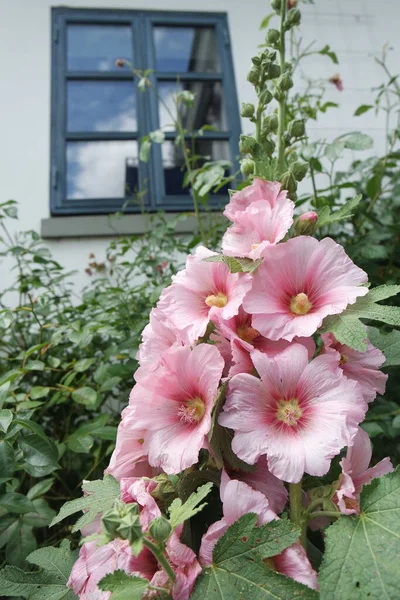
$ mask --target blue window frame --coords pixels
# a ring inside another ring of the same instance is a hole
[[[152,212],[160,209],[171,211],[192,209],[192,201],[187,188],[182,188],[182,159],[174,143],[175,133],[168,125],[168,114],[152,91],[139,92],[128,68],[120,69],[114,64],[117,58],[129,59],[138,70],[152,69],[151,80],[167,106],[177,87],[195,92],[195,106],[182,115],[187,131],[194,131],[206,123],[214,126],[195,139],[194,153],[229,160],[236,164],[240,123],[226,14],[219,13],[186,13],[111,10],[74,9],[52,8],[52,102],[51,125],[51,211],[52,215],[103,214],[124,208],[125,212],[140,212],[144,207]],[[166,142],[161,145],[153,144],[149,163],[139,161],[139,147],[142,136],[160,127],[166,131]],[[219,206],[227,201],[226,194],[212,196],[211,206]]]

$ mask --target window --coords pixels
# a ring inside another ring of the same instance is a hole
[[[214,126],[195,141],[195,154],[234,161],[237,157],[240,124],[226,16],[219,13],[213,14],[53,8],[51,183],[51,212],[55,215],[110,213],[124,206],[127,212],[139,212],[138,191],[146,210],[162,209],[172,211],[193,208],[188,188],[183,189],[182,155],[174,144],[175,134],[166,110],[150,89],[141,94],[128,68],[120,69],[114,64],[117,58],[129,59],[137,69],[153,69],[150,77],[167,107],[178,87],[195,93],[195,107],[182,110],[181,119],[188,131],[195,131],[204,124]],[[139,162],[139,147],[142,136],[160,127],[166,132],[166,142],[161,145],[153,144],[149,163]],[[212,197],[212,204],[219,205],[227,200],[226,194]]]

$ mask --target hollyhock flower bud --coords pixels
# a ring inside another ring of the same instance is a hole
[[[278,128],[278,117],[276,113],[269,115],[263,119],[262,128],[262,133],[263,135],[267,135],[270,133],[276,133]]]
[[[239,149],[241,154],[246,154],[251,153],[253,152],[255,148],[257,143],[253,137],[242,134],[240,136],[239,145]]]
[[[140,506],[140,522],[143,530],[147,530],[150,522],[155,519],[161,516],[160,510],[152,494],[158,486],[157,482],[152,479],[141,477],[130,477],[126,478],[122,478],[120,482],[120,488],[121,498],[123,502],[130,506],[134,506],[135,503]]]
[[[290,482],[298,483],[305,472],[315,476],[323,476],[329,469],[331,460],[345,446],[350,444],[356,433],[358,424],[363,420],[367,407],[359,385],[343,376],[336,357],[327,354],[319,356],[308,363],[308,352],[304,346],[294,343],[271,359],[266,355],[256,350],[251,353],[252,360],[261,379],[247,374],[236,375],[230,381],[223,411],[218,423],[235,431],[232,448],[239,458],[250,464],[255,464],[262,455],[267,456],[269,470],[278,478]]]
[[[256,65],[252,66],[247,76],[247,80],[254,85],[257,85],[259,81],[260,75],[260,70]]]
[[[286,30],[288,30],[295,26],[299,25],[301,21],[301,13],[299,9],[295,8],[294,8],[288,11],[287,18],[285,25]]]
[[[267,33],[266,40],[267,44],[274,46],[279,43],[280,37],[279,31],[275,29],[269,29]]]
[[[149,532],[151,536],[155,541],[160,542],[164,542],[168,539],[172,532],[172,528],[170,522],[164,517],[161,516],[150,522],[149,528]]]
[[[372,455],[371,443],[368,434],[360,428],[359,428],[351,446],[349,447],[345,458],[341,460],[342,474],[339,480],[339,485],[333,498],[339,509],[343,513],[347,515],[360,513],[359,500],[360,493],[363,485],[370,483],[375,478],[380,477],[395,470],[388,456],[382,460],[373,467],[368,468]]]
[[[294,176],[297,181],[302,181],[304,178],[308,170],[308,163],[303,162],[299,161],[295,161],[290,165],[290,169]]]
[[[298,119],[291,121],[288,125],[288,133],[289,133],[291,137],[299,138],[304,136],[305,132],[305,124],[303,119]]]
[[[245,158],[240,161],[240,167],[242,174],[246,177],[253,175],[255,168],[255,164],[253,160],[249,158]]]
[[[295,336],[311,336],[321,325],[324,318],[328,315],[341,313],[348,304],[353,304],[357,298],[368,294],[368,289],[360,284],[367,283],[367,275],[351,261],[342,247],[329,238],[320,241],[308,236],[300,236],[275,246],[270,246],[264,254],[263,261],[254,275],[252,288],[243,301],[244,310],[253,315],[252,325],[264,336],[273,340],[285,339],[291,342]]]
[[[241,110],[241,116],[245,118],[249,118],[253,117],[255,109],[254,104],[250,103],[242,103]]]
[[[215,319],[220,316],[224,319],[229,319],[237,313],[245,295],[251,289],[252,279],[249,274],[232,274],[223,262],[206,262],[205,258],[211,257],[216,254],[203,247],[199,247],[194,256],[189,256],[186,265],[186,269],[178,273],[173,279],[172,285],[163,291],[158,306],[162,313],[166,315],[175,328],[184,333],[191,343],[205,334],[209,321]]]
[[[384,395],[388,375],[383,373],[379,369],[386,360],[384,354],[367,340],[367,348],[365,352],[360,352],[338,342],[333,335],[328,333],[321,336],[324,343],[324,352],[330,354],[339,353],[340,357],[339,367],[340,366],[347,378],[357,381],[361,387],[366,401],[370,402],[374,400],[377,393]]]
[[[310,236],[314,234],[317,228],[318,215],[315,211],[308,211],[304,213],[297,218],[294,225],[296,235],[305,235]]]

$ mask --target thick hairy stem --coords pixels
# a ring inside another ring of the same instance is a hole
[[[284,140],[285,124],[286,92],[282,92],[282,95],[278,103],[278,168],[280,173],[284,172],[285,154],[285,144]],[[280,21],[280,43],[279,47],[280,61],[281,76],[283,75],[285,67],[285,24],[287,0],[281,0]]]
[[[304,511],[302,499],[302,488],[301,481],[298,483],[290,483],[289,486],[290,512],[290,520],[301,529],[300,542],[304,548],[306,544],[306,523],[304,517]]]
[[[143,541],[144,545],[151,551],[165,572],[168,576],[172,583],[174,583],[176,578],[175,574],[164,553],[159,547],[147,538],[144,538]]]

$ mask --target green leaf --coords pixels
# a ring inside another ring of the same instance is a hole
[[[362,490],[360,502],[360,515],[341,518],[326,530],[326,551],[320,571],[319,582],[322,600],[362,600],[366,598],[377,599],[397,599],[400,587],[400,571],[398,565],[400,530],[400,470],[376,479]]]
[[[20,522],[19,517],[12,515],[8,514],[0,517],[0,548],[3,548],[14,536],[15,538],[15,533],[18,527]]]
[[[35,511],[35,507],[29,498],[20,493],[14,492],[9,493],[5,493],[0,496],[0,506],[8,511],[8,512],[18,514],[23,514]]]
[[[58,457],[58,451],[56,446],[53,441],[48,438],[44,439],[35,434],[31,434],[26,436],[21,436],[19,440],[19,445],[24,455],[25,461],[29,464],[35,467],[45,467],[53,465],[57,465]]]
[[[159,144],[163,143],[165,139],[165,133],[160,129],[156,129],[158,130],[151,131],[149,134],[149,139],[153,142]]]
[[[151,146],[151,142],[148,137],[149,136],[144,136],[141,141],[140,147],[139,158],[142,162],[148,162],[150,154]]]
[[[247,258],[232,257],[220,254],[217,254],[203,259],[203,261],[208,262],[224,262],[228,267],[231,273],[237,273],[241,272],[250,273],[254,273],[258,268],[262,262],[262,258],[254,260]]]
[[[333,161],[339,159],[342,154],[345,147],[344,141],[340,140],[335,140],[335,141],[325,147],[324,155],[330,160]]]
[[[85,371],[93,364],[94,360],[93,358],[85,358],[78,360],[73,366],[74,371],[79,372],[83,372]]]
[[[357,151],[362,150],[370,149],[373,145],[373,139],[369,135],[359,132],[354,132],[343,135],[338,139],[341,141],[343,141],[346,148]]]
[[[384,322],[390,325],[400,326],[400,307],[389,306],[377,304],[377,301],[388,298],[396,294],[400,291],[400,286],[393,285],[389,286],[384,285],[370,290],[366,296],[360,298],[352,305],[348,306],[346,310],[339,315],[330,316],[324,319],[320,332],[332,332],[340,343],[347,345],[359,351],[365,351],[367,346],[366,339],[367,335],[365,326],[359,319],[367,319]]]
[[[277,520],[257,528],[257,514],[246,514],[233,524],[218,541],[213,552],[213,565],[204,569],[197,581],[195,589],[191,597],[192,600],[240,600],[244,599],[259,600],[293,600],[297,598],[301,598],[309,600],[318,598],[317,593],[310,589],[268,568],[262,561],[275,556],[294,543],[299,537],[299,531],[289,520]]]
[[[213,486],[211,482],[199,487],[196,492],[192,493],[188,499],[182,504],[182,500],[180,498],[176,498],[169,507],[170,522],[173,529],[174,529],[180,524],[189,519],[202,510],[208,503],[204,503],[200,504],[210,492]]]
[[[365,105],[361,105],[355,110],[354,115],[355,116],[359,116],[367,112],[374,107],[371,105],[367,105],[363,104]]]
[[[42,498],[37,498],[31,501],[34,506],[35,512],[28,513],[24,515],[22,520],[24,524],[29,525],[33,527],[46,527],[49,525],[56,514],[56,511],[51,508],[46,500]]]
[[[25,369],[29,371],[29,370],[38,371],[43,371],[45,367],[45,363],[43,361],[37,360],[31,360],[33,361],[28,361],[25,366]]]
[[[383,366],[391,366],[400,365],[400,331],[394,329],[391,333],[387,334],[382,333],[379,329],[370,327],[368,330],[368,336],[372,344],[381,350],[385,356],[386,360]]]
[[[329,207],[325,206],[319,213],[318,218],[318,226],[321,227],[353,216],[353,211],[359,204],[362,197],[361,193],[348,201],[342,206],[337,210],[331,213]]]
[[[76,453],[89,453],[93,445],[94,441],[93,437],[89,435],[71,435],[67,442],[67,445],[70,450]]]
[[[87,386],[85,386],[75,390],[72,394],[72,399],[76,402],[85,406],[90,407],[94,407],[96,403],[97,399],[97,395],[96,391],[92,388]]]
[[[63,505],[58,514],[53,520],[50,526],[57,524],[67,517],[80,511],[86,511],[84,515],[78,520],[72,529],[73,532],[77,531],[94,520],[99,513],[105,512],[111,508],[120,494],[120,487],[118,482],[110,475],[105,475],[103,480],[87,481],[82,484],[82,488],[86,495],[81,498],[70,501]]]
[[[329,45],[325,45],[319,52],[320,55],[325,55],[329,57],[335,65],[339,63],[336,53],[331,50]]]
[[[31,399],[35,400],[40,398],[45,397],[49,394],[50,390],[50,387],[35,386],[31,388],[30,395]]]
[[[41,570],[27,573],[17,568],[8,566],[0,572],[0,585],[1,593],[7,595],[7,597],[22,597],[31,600],[72,600],[78,598],[66,586],[75,558],[75,553],[70,552],[68,543],[62,542],[60,548],[56,548],[50,547],[37,550],[28,555],[29,562],[42,568]]]
[[[27,497],[31,500],[33,500],[38,497],[45,493],[52,487],[54,480],[53,478],[49,478],[40,481],[31,488],[29,490],[27,493]]]
[[[19,567],[25,566],[25,559],[30,553],[36,549],[37,545],[36,539],[33,533],[31,526],[24,523],[23,520],[19,520],[16,528],[13,533],[12,537],[6,546],[6,561],[10,564]],[[0,589],[3,593],[3,589],[1,585],[1,576],[0,578]]]
[[[112,592],[111,599],[114,600],[141,600],[143,595],[149,584],[149,580],[140,577],[128,575],[125,571],[117,570],[111,574],[107,575],[97,584],[101,591],[108,591]]]
[[[14,452],[13,448],[9,442],[2,440],[0,443],[0,478],[8,478],[12,477],[15,469],[15,459]]]
[[[267,15],[267,16],[262,19],[260,26],[260,30],[267,28],[272,17],[273,17],[277,14],[274,12]]]
[[[100,392],[103,392],[110,391],[113,389],[121,382],[122,378],[117,376],[114,376],[109,378],[102,384],[100,388]]]
[[[0,429],[3,433],[7,433],[8,428],[11,423],[13,419],[13,415],[11,411],[7,409],[3,409],[1,410],[0,411]]]

